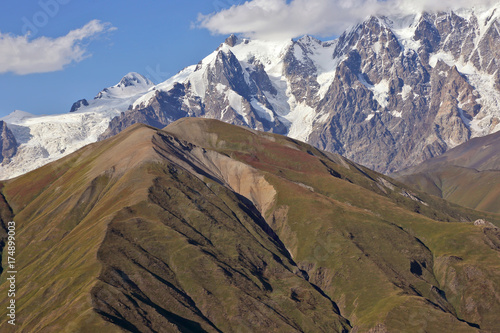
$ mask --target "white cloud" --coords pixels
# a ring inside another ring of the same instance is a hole
[[[283,0],[252,0],[240,5],[235,5],[228,9],[207,15],[199,15],[198,22],[200,27],[209,29],[212,33],[221,34],[237,33],[265,39],[286,39],[308,34],[322,36],[338,35],[350,26],[361,21],[370,15],[408,14],[425,10],[433,11],[485,5],[489,5],[499,1],[487,0],[388,0],[384,1],[370,0],[293,0],[289,1]]]
[[[34,73],[42,73],[62,70],[65,66],[73,62],[79,62],[90,56],[86,48],[85,41],[102,33],[116,29],[108,23],[103,23],[97,20],[93,20],[81,28],[70,31],[67,35],[57,38],[39,37],[30,41],[29,35],[21,36],[16,36],[9,34],[0,33],[0,73],[12,72],[16,74],[22,75]]]

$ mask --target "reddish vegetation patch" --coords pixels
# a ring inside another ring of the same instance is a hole
[[[248,153],[234,152],[236,158],[256,168],[271,172],[275,172],[280,169],[287,169],[298,172],[319,173],[324,173],[324,169],[319,162],[318,158],[302,151],[287,147],[283,145],[274,143],[267,140],[260,140],[259,145],[259,150],[255,153]]]

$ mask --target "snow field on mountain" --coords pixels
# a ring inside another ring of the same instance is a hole
[[[63,157],[77,150],[86,145],[97,141],[100,134],[104,132],[108,126],[110,120],[120,112],[116,110],[109,111],[103,112],[88,112],[72,113],[38,117],[31,117],[17,120],[9,119],[8,125],[19,144],[18,151],[9,164],[4,165],[0,165],[0,179],[12,178],[30,171]]]

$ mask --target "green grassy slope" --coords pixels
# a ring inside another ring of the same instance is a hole
[[[489,212],[500,213],[500,170],[479,171],[472,169],[454,166],[448,166],[442,169],[414,174],[401,177],[400,180],[413,186],[418,189],[429,193],[466,207]]]

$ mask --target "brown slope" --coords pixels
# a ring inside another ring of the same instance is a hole
[[[500,132],[499,132],[483,137],[475,138],[465,143],[450,150],[444,154],[438,157],[430,159],[417,166],[409,168],[398,173],[402,175],[411,174],[437,168],[442,168],[443,166],[452,165],[466,168],[475,169],[479,171],[492,170],[500,170]]]
[[[439,157],[428,160],[421,164],[393,175],[397,179],[428,193],[444,198],[450,201],[467,207],[490,212],[500,213],[500,132],[480,138],[475,138],[464,144],[453,149]]]

